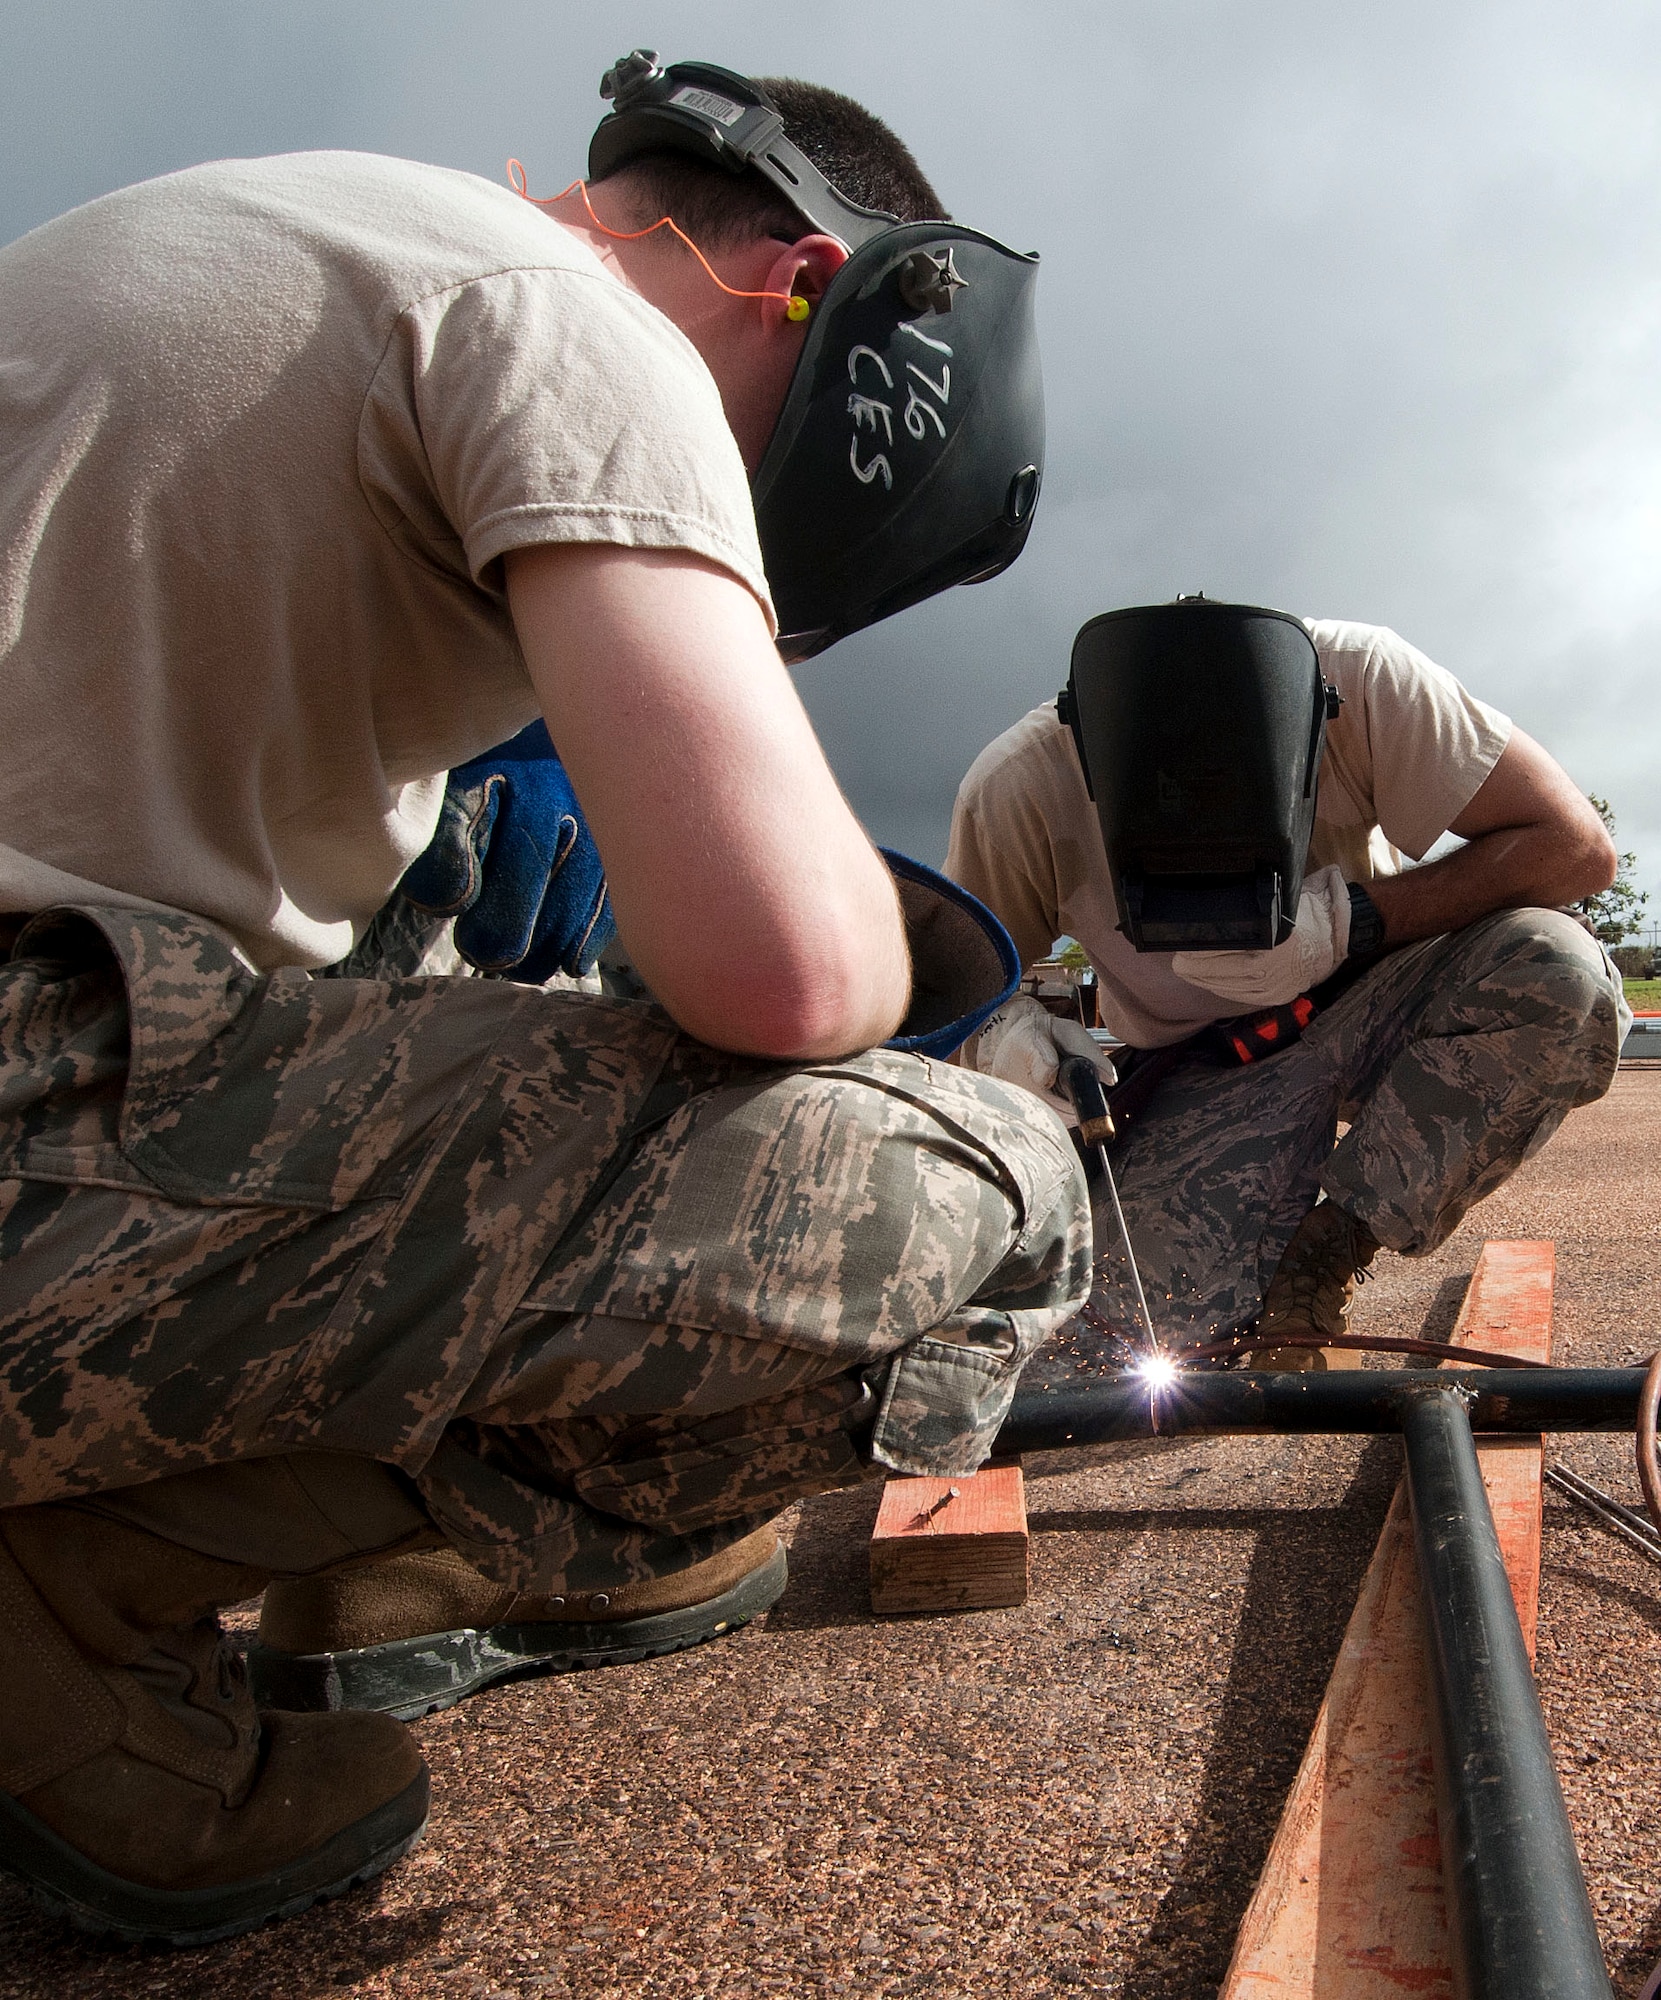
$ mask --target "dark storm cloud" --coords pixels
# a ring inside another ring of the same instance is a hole
[[[1652,667],[1661,638],[1661,150],[1653,108],[1661,81],[1661,19],[1650,5],[1536,6],[950,5],[564,4],[111,5],[5,9],[0,235],[8,236],[106,187],[216,154],[338,144],[407,153],[497,176],[511,151],[549,188],[578,171],[604,64],[636,41],[745,68],[804,73],[858,94],[902,129],[959,217],[1045,255],[1042,307],[1052,434],[1046,493],[1027,555],[1004,580],[926,606],[804,668],[799,680],[850,795],[877,833],[937,858],[956,779],[985,740],[1062,681],[1071,633],[1093,611],[1192,590],[1393,625],[1548,743],[1582,783],[1613,797],[1649,881],[1661,882],[1661,696]]]

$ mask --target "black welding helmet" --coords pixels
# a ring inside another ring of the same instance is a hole
[[[803,660],[845,636],[954,585],[987,580],[1013,563],[1029,533],[1043,466],[1044,411],[1034,312],[1038,257],[1014,252],[984,234],[946,221],[903,223],[842,196],[784,135],[783,118],[759,84],[702,62],[659,66],[650,51],[637,51],[608,72],[601,89],[616,104],[590,142],[589,173],[595,180],[649,151],[676,150],[737,173],[759,171],[815,230],[838,238],[851,253],[815,308],[783,408],[752,485],[761,546],[786,659]]]
[[[1100,824],[1122,929],[1138,951],[1265,949],[1282,942],[1294,928],[1312,824],[1327,721],[1337,712],[1338,696],[1324,681],[1315,644],[1299,619],[1274,610],[1182,598],[1170,604],[1113,611],[1086,622],[1075,639],[1068,685],[1057,701],[1061,716],[1070,726]]]

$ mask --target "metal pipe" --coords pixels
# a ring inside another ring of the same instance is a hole
[[[1657,1563],[1661,1563],[1661,1542],[1646,1516],[1637,1513],[1560,1463],[1545,1468],[1545,1479],[1591,1513],[1601,1522]]]
[[[1417,1390],[1401,1403],[1401,1421],[1421,1586],[1449,1935],[1458,2000],[1612,2000],[1612,1992],[1462,1398],[1452,1389]]]
[[[1249,1434],[1373,1434],[1399,1431],[1404,1400],[1425,1389],[1452,1389],[1469,1399],[1471,1426],[1483,1432],[1634,1431],[1644,1369],[1437,1370],[1306,1371],[1280,1374],[1237,1372],[1181,1374],[1173,1386],[1155,1391],[1136,1373],[1018,1392],[994,1447],[999,1454],[1062,1449],[1110,1441],[1153,1437]]]

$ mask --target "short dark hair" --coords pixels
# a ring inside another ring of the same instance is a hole
[[[786,135],[839,191],[860,205],[894,214],[902,221],[949,219],[943,204],[907,147],[885,123],[854,100],[825,87],[790,78],[756,78],[783,116]],[[702,248],[722,247],[768,235],[794,242],[812,229],[769,180],[751,170],[737,176],[680,153],[661,151],[637,155],[615,172],[633,176],[643,225],[666,213]]]

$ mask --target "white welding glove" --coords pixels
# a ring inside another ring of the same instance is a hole
[[[1239,1011],[1285,1004],[1328,978],[1348,954],[1351,913],[1348,886],[1338,866],[1325,867],[1304,880],[1293,935],[1269,950],[1186,952],[1174,954],[1171,967],[1180,978],[1232,1003]]]
[[[1045,1099],[1070,1124],[1078,1123],[1074,1107],[1055,1087],[1061,1061],[1074,1056],[1085,1056],[1100,1071],[1105,1088],[1117,1083],[1117,1071],[1082,1024],[1053,1016],[1030,994],[1017,994],[988,1019],[980,1031],[974,1062],[979,1071],[1022,1086]]]

